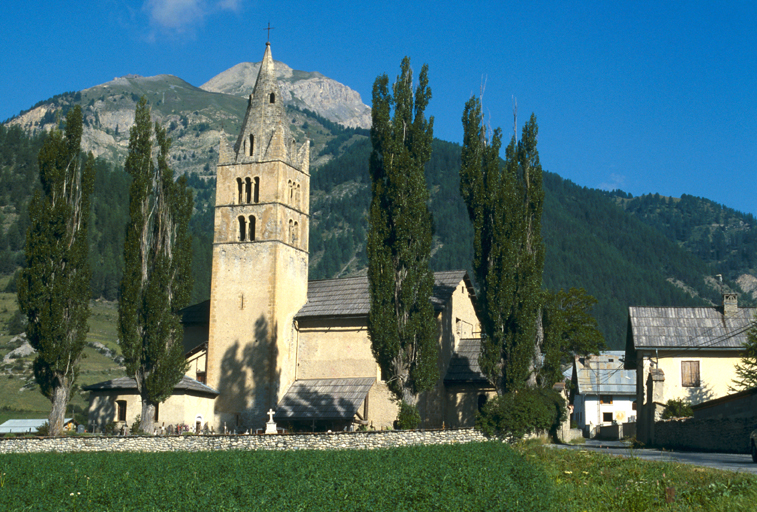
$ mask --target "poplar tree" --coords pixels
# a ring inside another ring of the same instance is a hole
[[[400,425],[406,428],[417,426],[419,419],[416,406],[418,394],[433,387],[438,378],[438,334],[431,302],[434,280],[429,267],[432,239],[432,217],[427,205],[429,197],[423,168],[430,158],[433,135],[433,117],[426,119],[424,112],[431,97],[431,91],[428,85],[428,66],[424,65],[420,73],[418,85],[413,96],[413,77],[409,58],[405,57],[401,64],[401,73],[393,85],[390,94],[387,74],[377,77],[373,86],[371,139],[373,148],[369,164],[372,187],[367,246],[371,306],[368,321],[368,331],[374,356],[380,367],[389,388],[400,403]]]
[[[736,367],[736,377],[733,381],[734,386],[729,386],[730,391],[740,391],[755,388],[757,387],[757,314],[756,312],[752,325],[747,333],[747,340],[744,345],[744,350],[741,361]]]
[[[30,203],[30,224],[26,235],[25,256],[26,264],[20,275],[18,286],[18,299],[20,308],[28,320],[26,332],[29,343],[37,352],[33,365],[34,376],[42,392],[52,403],[48,424],[50,436],[59,435],[63,429],[65,413],[77,377],[88,330],[90,269],[88,261],[87,227],[90,210],[90,197],[94,182],[94,158],[90,153],[83,168],[80,147],[82,132],[82,115],[80,107],[76,106],[67,114],[65,135],[55,129],[46,139],[38,155],[41,190],[36,191]]]
[[[488,140],[479,98],[472,98],[466,103],[463,115],[464,138],[461,158],[460,189],[474,228],[474,256],[473,269],[480,291],[478,296],[483,333],[480,363],[482,370],[500,394],[526,387],[534,369],[533,360],[540,350],[538,337],[541,302],[541,286],[544,252],[540,231],[543,199],[542,174],[537,148],[538,128],[534,114],[523,128],[521,140],[517,142],[514,134],[506,149],[504,164],[500,160],[502,133],[497,128]]]
[[[130,130],[129,150],[124,169],[132,176],[130,192],[129,214],[124,251],[124,272],[120,290],[118,325],[127,374],[135,379],[142,401],[140,429],[149,433],[153,431],[156,406],[170,396],[175,385],[181,380],[187,369],[183,351],[183,329],[178,311],[188,304],[192,287],[191,266],[191,238],[188,232],[188,224],[193,206],[192,196],[183,176],[176,182],[168,165],[168,155],[171,142],[163,128],[156,122],[154,129],[157,146],[157,163],[152,158],[152,134],[149,108],[143,97],[135,108],[135,124]]]

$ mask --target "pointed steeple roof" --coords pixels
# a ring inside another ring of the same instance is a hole
[[[303,159],[309,159],[309,153],[304,153],[295,146],[275,72],[275,66],[271,52],[270,43],[266,43],[266,48],[253,91],[249,98],[247,110],[241,131],[234,146],[234,159],[235,163],[258,162],[270,160],[281,160],[301,170],[310,166]]]

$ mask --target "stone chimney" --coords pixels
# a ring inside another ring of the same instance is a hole
[[[724,317],[733,317],[737,315],[738,309],[738,294],[734,293],[723,293],[723,311]]]

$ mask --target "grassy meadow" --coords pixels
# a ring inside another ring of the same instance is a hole
[[[50,412],[50,402],[39,392],[39,388],[34,381],[31,366],[34,355],[13,359],[7,362],[3,361],[4,356],[20,345],[19,341],[12,342],[16,336],[8,334],[6,326],[18,309],[15,293],[0,292],[0,423],[13,418],[45,418]],[[87,341],[101,344],[115,355],[120,355],[120,350],[117,344],[117,303],[102,301],[92,301]],[[82,386],[125,375],[122,369],[116,362],[93,347],[87,346],[84,351],[85,356],[80,366],[81,372],[77,385]],[[72,398],[67,416],[83,413],[87,406],[87,394],[76,389]],[[5,289],[9,276],[0,277],[0,290]]]
[[[753,510],[757,499],[757,479],[753,476],[669,463],[648,462],[580,451],[560,450],[534,445],[511,446],[495,441],[462,445],[408,447],[370,451],[231,451],[225,452],[30,454],[0,456],[0,510],[70,510],[91,511],[126,510],[191,510],[359,510],[588,511],[740,511]]]

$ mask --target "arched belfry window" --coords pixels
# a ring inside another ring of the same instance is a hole
[[[288,188],[288,203],[291,204],[293,203],[293,197],[294,191],[293,184],[291,180],[289,180],[287,184]]]
[[[254,136],[255,135],[251,134],[249,136],[249,156],[253,156],[254,144]]]
[[[241,241],[245,241],[246,237],[246,220],[244,216],[239,216],[238,221],[239,221],[239,225],[238,240]]]
[[[292,219],[291,218],[288,222],[288,238],[291,244],[292,242],[293,244],[294,236],[294,223]]]
[[[301,191],[300,184],[296,182],[295,202],[296,206],[301,209]]]
[[[255,177],[253,180],[253,202],[258,204],[259,200],[260,180],[260,178],[259,177]]]
[[[292,243],[294,246],[298,246],[299,238],[299,231],[298,222],[296,221],[294,222],[293,231],[293,236]]]
[[[269,98],[269,103],[274,104],[275,102],[275,93],[271,92]]]
[[[251,202],[252,189],[252,185],[251,181],[249,177],[248,176],[245,180],[245,200],[246,204]]]
[[[243,183],[241,178],[237,178],[238,193],[237,200],[237,204],[241,204],[242,203],[243,191]]]
[[[256,220],[255,216],[251,215],[250,217],[249,215],[248,233],[248,237],[249,241],[255,241],[256,239]]]

